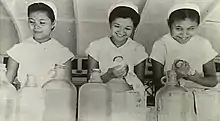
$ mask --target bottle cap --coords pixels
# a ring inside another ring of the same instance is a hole
[[[92,72],[96,72],[101,73],[101,69],[94,68],[93,70],[92,68]]]

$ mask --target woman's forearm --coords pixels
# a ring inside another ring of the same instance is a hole
[[[17,74],[17,72],[19,64],[14,60],[10,57],[9,57],[7,66],[7,70],[6,75],[8,79],[8,81],[12,83],[14,81]]]
[[[203,86],[212,87],[216,86],[218,82],[215,76],[208,76],[204,77],[194,76],[190,76],[189,75],[188,80],[190,80],[194,82]]]
[[[102,83],[106,83],[110,81],[113,77],[112,75],[107,72],[105,73],[101,76],[102,81],[104,82]]]

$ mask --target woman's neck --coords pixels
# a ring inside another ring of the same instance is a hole
[[[42,43],[44,43],[52,39],[50,38],[52,37],[49,37],[41,39],[35,39],[33,36],[33,39],[37,42],[41,44]]]
[[[118,48],[122,46],[126,43],[128,39],[127,39],[124,41],[118,41],[113,39],[115,38],[110,37],[110,39],[114,45]]]

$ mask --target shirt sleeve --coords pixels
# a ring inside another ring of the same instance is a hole
[[[205,51],[203,55],[204,57],[204,63],[202,64],[205,64],[216,57],[218,54],[212,47],[211,43],[207,40],[205,44],[205,45],[204,49],[205,47],[204,51]]]
[[[93,41],[95,42],[91,42],[89,45],[89,46],[85,51],[87,55],[89,55],[97,61],[99,61],[98,54],[99,56],[99,49],[101,46],[102,45],[98,46],[100,45],[96,42],[98,41]]]
[[[143,45],[139,45],[135,50],[135,54],[134,55],[136,60],[135,65],[137,65],[147,58],[148,58],[148,54],[146,53],[145,48]]]
[[[150,58],[162,64],[163,66],[165,63],[166,49],[165,45],[162,41],[158,40],[157,42],[156,40],[153,46],[152,51],[150,55]]]
[[[66,47],[62,47],[60,52],[62,52],[58,55],[62,56],[58,58],[60,58],[60,63],[63,64],[69,60],[71,60],[72,61],[75,57],[73,53],[67,48]]]
[[[6,51],[7,55],[13,59],[17,62],[20,63],[22,58],[23,53],[22,55],[23,46],[22,48],[19,44],[17,44],[13,46],[13,47]]]

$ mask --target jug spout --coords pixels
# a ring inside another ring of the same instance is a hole
[[[165,76],[161,78],[161,80],[162,84],[167,85],[179,85],[177,78],[177,75],[175,71],[174,70],[171,70],[167,71]]]

